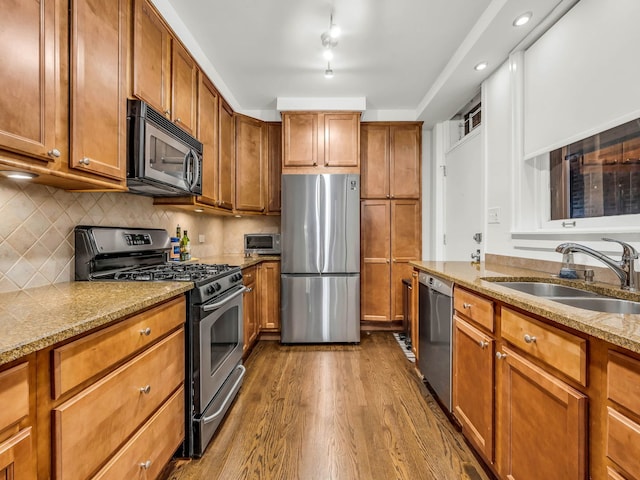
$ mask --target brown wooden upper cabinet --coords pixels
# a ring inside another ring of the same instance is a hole
[[[283,168],[282,173],[311,173],[326,168],[335,173],[359,173],[360,159],[359,150],[360,112],[283,112]]]
[[[231,210],[234,208],[235,192],[235,128],[234,113],[231,107],[221,98],[219,109],[219,177],[218,206],[225,209]]]
[[[56,38],[58,34],[58,24],[54,22],[56,1],[50,0],[42,0],[38,2],[11,2],[10,7],[3,8],[3,19],[2,24],[3,40],[0,44],[0,61],[4,67],[0,71],[0,81],[3,91],[0,97],[0,148],[49,161],[53,161],[62,155],[62,147],[56,144],[55,119],[56,96],[55,91],[56,73],[55,56]]]
[[[237,211],[257,212],[261,213],[265,211],[268,147],[267,143],[268,137],[268,128],[266,123],[244,115],[236,114],[235,119],[236,145],[235,168],[236,173],[235,206]]]
[[[177,39],[148,0],[135,0],[134,13],[133,69],[133,95],[143,100],[165,115],[177,125],[193,135],[196,133],[198,70],[197,64]]]
[[[372,199],[383,199],[387,198],[398,199],[419,199],[421,190],[420,168],[421,164],[421,134],[422,122],[397,122],[389,123],[378,122],[361,124],[360,139],[361,167],[361,198]]]
[[[70,58],[71,72],[71,113],[70,118],[71,146],[69,163],[71,167],[118,179],[125,179],[126,172],[126,71],[129,17],[127,0],[94,0],[87,2],[71,1],[71,54]]]
[[[198,201],[216,207],[218,203],[219,177],[219,131],[218,127],[220,95],[206,76],[201,75],[199,81],[198,110],[198,121],[197,138],[203,143],[202,176],[202,194],[198,197]]]
[[[268,122],[268,171],[267,194],[267,214],[272,213],[279,214],[281,211],[281,184],[282,162],[282,124],[279,122]]]

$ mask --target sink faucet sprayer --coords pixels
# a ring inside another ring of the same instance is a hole
[[[632,291],[636,291],[635,280],[634,262],[638,257],[638,253],[634,247],[624,242],[609,238],[602,238],[602,240],[618,243],[622,246],[623,250],[621,260],[617,261],[597,251],[583,245],[569,242],[560,244],[556,247],[556,251],[563,254],[563,264],[559,276],[562,278],[577,278],[576,270],[570,264],[571,253],[578,252],[586,254],[595,258],[603,263],[612,270],[619,277],[622,289]]]

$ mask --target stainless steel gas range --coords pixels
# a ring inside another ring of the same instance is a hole
[[[245,288],[240,267],[226,265],[186,264],[166,261],[171,239],[165,229],[157,229],[79,226],[75,230],[75,279],[97,281],[191,281],[195,287],[189,291],[186,331],[186,386],[185,390],[186,414],[186,434],[182,456],[201,456],[232,403],[242,384],[245,371],[242,361],[243,339],[243,295]]]

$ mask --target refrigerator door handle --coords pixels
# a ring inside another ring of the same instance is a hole
[[[316,195],[315,223],[316,226],[326,225],[325,220],[326,222],[323,206],[325,187],[323,179],[323,175],[317,175],[316,180]],[[316,243],[317,247],[316,256],[316,267],[318,272],[322,273],[324,265],[324,251],[325,245],[322,236],[322,228],[316,228]]]

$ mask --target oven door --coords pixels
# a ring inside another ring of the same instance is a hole
[[[196,373],[195,383],[196,393],[194,400],[195,414],[203,413],[220,388],[242,359],[243,343],[243,294],[246,288],[241,284],[223,296],[208,304],[204,304],[200,308],[201,319],[195,327],[197,334],[194,340],[194,365]]]

